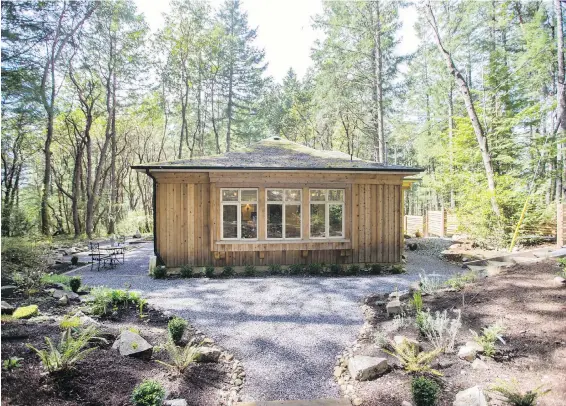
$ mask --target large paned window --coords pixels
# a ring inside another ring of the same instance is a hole
[[[267,230],[266,235],[267,239],[301,239],[301,189],[266,189],[266,212]]]
[[[318,239],[325,238],[337,238],[344,237],[344,189],[309,189],[310,199],[310,238]]]
[[[258,189],[221,189],[221,234],[223,240],[250,240],[257,239],[258,196]]]

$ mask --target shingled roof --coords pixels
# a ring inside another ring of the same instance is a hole
[[[217,155],[196,158],[136,165],[132,166],[133,169],[141,170],[150,169],[169,169],[238,170],[321,170],[346,171],[371,171],[417,173],[423,170],[419,168],[395,165],[386,165],[351,157],[343,152],[318,150],[278,137],[270,137],[248,147]]]

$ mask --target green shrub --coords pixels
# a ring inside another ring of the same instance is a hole
[[[246,265],[244,269],[244,275],[247,276],[254,276],[256,272],[256,270],[255,266],[251,265]]]
[[[74,255],[71,258],[71,264],[74,266],[78,265],[79,260],[78,256]]]
[[[27,319],[37,315],[39,313],[37,305],[30,305],[28,306],[18,307],[11,316],[15,319]]]
[[[42,284],[46,285],[61,284],[67,286],[65,287],[70,287],[70,285],[71,277],[66,275],[58,274],[46,274],[42,276],[41,280]]]
[[[181,267],[180,272],[180,276],[183,278],[191,278],[193,275],[193,269],[192,267],[188,265],[185,265]]]
[[[309,275],[319,275],[323,272],[324,268],[321,264],[317,263],[311,263],[307,265],[306,270]]]
[[[290,275],[298,275],[304,272],[304,266],[301,264],[293,264],[289,266],[288,269]]]
[[[77,276],[75,276],[69,281],[69,285],[72,291],[76,293],[79,289],[81,285],[82,281],[81,282],[81,277]]]
[[[501,336],[504,330],[502,326],[496,323],[496,324],[483,328],[481,334],[477,334],[476,332],[472,331],[474,335],[474,340],[483,347],[483,351],[484,355],[488,357],[492,357],[495,353],[495,343],[498,339],[504,343],[504,342]]]
[[[343,266],[340,264],[333,264],[329,265],[329,270],[332,275],[339,275],[343,273]]]
[[[214,267],[210,266],[207,266],[204,272],[206,277],[209,278],[213,278],[214,276],[214,271],[215,271]]]
[[[162,279],[166,277],[167,275],[167,270],[165,266],[160,265],[155,267],[152,273],[152,277],[155,279]]]
[[[268,266],[268,270],[269,274],[274,275],[278,275],[283,273],[283,270],[281,265],[277,264],[272,264]]]
[[[383,269],[382,265],[378,264],[371,264],[368,269],[368,270],[371,275],[379,275],[383,273]]]
[[[182,318],[174,317],[168,323],[168,329],[169,335],[172,341],[176,343],[180,342],[188,322]]]
[[[116,310],[120,307],[127,308],[130,304],[137,306],[142,299],[138,293],[134,292],[130,292],[126,290],[112,289],[104,287],[94,287],[90,292],[92,297],[91,302],[91,310],[93,314],[101,316],[109,313],[114,310]]]
[[[61,337],[60,343],[56,347],[49,337],[45,337],[45,342],[48,349],[39,350],[28,343],[26,346],[36,352],[40,358],[43,366],[48,373],[55,373],[61,371],[67,370],[73,367],[75,363],[85,358],[88,354],[97,349],[97,347],[88,348],[84,349],[97,334],[97,330],[93,325],[78,334],[73,334],[71,329],[66,330]]]
[[[235,272],[233,267],[231,266],[225,266],[222,271],[221,273],[221,277],[230,277],[234,276]]]
[[[414,377],[411,382],[411,388],[413,399],[415,406],[432,406],[436,405],[438,394],[440,389],[438,385],[434,380],[422,376],[420,377]]]
[[[402,265],[398,264],[399,265],[393,265],[390,272],[393,274],[401,274],[406,272],[406,270]]]
[[[347,275],[355,275],[359,273],[361,269],[359,265],[353,264],[347,268]]]
[[[4,360],[2,364],[2,369],[8,372],[10,372],[21,367],[21,362],[24,358],[14,357],[8,357],[10,358]]]
[[[399,360],[403,368],[409,373],[423,374],[428,373],[442,377],[442,373],[430,367],[432,362],[439,354],[443,350],[437,349],[429,352],[419,351],[419,349],[405,340],[400,344],[391,344],[393,351],[383,350],[385,352],[393,356]]]
[[[136,406],[161,406],[165,398],[165,390],[162,385],[158,382],[153,380],[145,380],[135,388],[132,393],[131,398],[131,402]]]
[[[173,341],[168,341],[163,348],[167,351],[168,355],[171,362],[167,363],[156,359],[157,362],[167,366],[177,371],[177,373],[181,374],[196,360],[199,355],[198,347],[192,346],[178,347]]]
[[[530,391],[523,392],[520,385],[516,379],[512,379],[511,381],[506,381],[498,379],[495,385],[490,388],[491,391],[498,393],[504,397],[505,402],[513,406],[536,406],[538,398],[550,392],[550,389],[544,389],[540,386]]]
[[[467,273],[455,275],[444,283],[454,289],[460,290],[464,288],[466,284],[475,282],[477,279],[477,274],[474,272],[467,272]]]

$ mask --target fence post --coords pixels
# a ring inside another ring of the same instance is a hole
[[[428,237],[428,210],[426,210],[423,219],[424,219],[423,230],[423,235],[424,237]]]
[[[446,217],[446,213],[444,207],[441,207],[440,213],[440,236],[441,238],[445,237],[446,231],[446,221],[445,223]]]

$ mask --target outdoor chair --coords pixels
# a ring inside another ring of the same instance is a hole
[[[126,241],[126,236],[118,236],[116,239],[116,246],[121,248],[118,250],[114,251],[116,261],[119,262],[118,256],[121,255],[122,257],[121,263],[124,264],[125,262]]]
[[[97,242],[91,242],[93,241],[89,242],[89,247],[91,259],[91,270],[92,270],[95,260],[98,264],[98,266],[97,270],[100,270],[100,263],[102,262],[104,266],[106,265],[106,261],[111,259],[111,255],[109,255],[100,251],[100,244]]]

